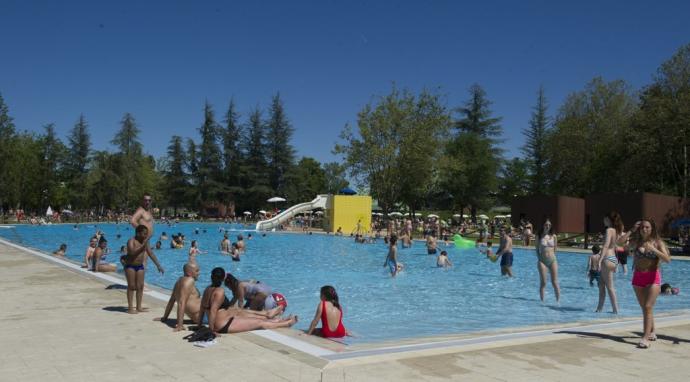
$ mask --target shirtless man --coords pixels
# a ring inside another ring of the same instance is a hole
[[[151,237],[147,227],[143,224],[136,227],[135,236],[128,241],[127,246],[127,255],[120,257],[123,264],[128,286],[127,294],[128,306],[128,313],[133,314],[148,311],[141,304],[143,296],[145,273],[145,269],[144,265],[146,258],[150,256],[160,273],[163,274],[164,270],[159,263],[155,255],[150,249],[148,244]],[[136,311],[133,307],[133,298],[136,291]]]
[[[238,250],[243,253],[245,252],[245,244],[243,238],[243,234],[242,236],[241,234],[237,236],[237,242],[236,242]]]
[[[437,267],[444,268],[452,267],[453,265],[451,261],[449,259],[447,255],[447,251],[441,251],[440,255],[437,258]]]
[[[148,232],[148,236],[146,239],[146,249],[148,256],[152,256],[153,254],[148,241],[153,235],[153,229],[154,221],[153,216],[150,211],[152,199],[149,194],[144,194],[142,202],[142,206],[139,207],[132,216],[130,220],[131,226],[136,229],[139,225],[143,225],[147,228]]]
[[[230,242],[227,234],[224,234],[224,237],[220,244],[220,248],[223,253],[229,253],[230,251],[230,247],[231,243]]]
[[[183,322],[185,313],[196,325],[201,325],[200,318],[200,313],[201,297],[194,284],[198,279],[200,270],[197,264],[193,263],[188,263],[183,266],[183,276],[179,278],[175,284],[171,295],[162,317],[153,320],[165,322],[170,314],[175,303],[177,303],[176,325],[173,332],[184,330]]]
[[[84,260],[82,266],[82,268],[88,268],[91,263],[91,258],[96,248],[98,242],[98,238],[93,236],[90,240],[89,247],[88,246],[85,253]]]
[[[435,255],[437,252],[437,241],[436,236],[435,238],[433,234],[431,234],[427,236],[426,241],[427,253],[430,255]]]
[[[513,258],[512,247],[512,239],[505,228],[501,227],[499,231],[500,235],[500,240],[498,252],[496,254],[496,258],[501,257],[500,267],[501,265],[501,275],[512,277],[513,276],[512,271]]]

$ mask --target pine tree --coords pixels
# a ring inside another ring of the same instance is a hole
[[[12,160],[12,148],[16,135],[15,126],[13,122],[13,118],[9,115],[9,109],[0,93],[0,180],[0,210],[3,210],[9,206],[12,183],[11,172]]]
[[[500,125],[501,118],[492,118],[490,108],[491,102],[487,99],[486,94],[482,87],[478,84],[474,84],[469,88],[470,98],[463,107],[456,109],[464,118],[457,120],[455,126],[462,132],[476,133],[483,138],[490,139],[492,144],[498,143],[503,130]]]
[[[86,190],[83,186],[86,182],[86,178],[88,173],[88,169],[91,147],[90,135],[88,131],[88,125],[83,113],[71,131],[68,138],[69,143],[68,160],[68,173],[70,196],[76,207],[80,209],[87,207],[87,197]]]
[[[202,203],[209,202],[218,202],[222,193],[222,159],[220,150],[218,146],[218,128],[211,105],[207,101],[204,110],[204,123],[199,129],[201,140],[198,156],[198,173],[200,198]]]
[[[250,209],[255,210],[263,206],[264,202],[271,192],[267,177],[268,171],[265,155],[266,148],[265,143],[265,128],[262,119],[260,110],[257,108],[250,114],[249,121],[243,141],[243,145],[245,149],[246,153],[244,186],[246,195],[243,201],[246,207]]]
[[[120,152],[116,153],[118,166],[116,173],[121,182],[122,188],[118,194],[118,204],[122,207],[133,207],[139,201],[141,194],[145,190],[139,190],[137,186],[138,179],[141,179],[143,158],[143,147],[138,138],[140,131],[137,126],[134,118],[130,113],[126,113],[123,117],[120,130],[117,132],[111,143],[118,147]]]
[[[243,177],[243,154],[240,146],[243,132],[242,127],[238,121],[239,116],[235,109],[235,105],[233,100],[231,100],[224,121],[226,125],[222,135],[224,164],[224,181],[225,185],[226,201],[232,201],[236,202],[241,197],[243,190],[241,182]]]
[[[545,150],[549,121],[547,114],[547,104],[543,87],[540,87],[538,92],[537,103],[533,109],[532,115],[529,124],[529,128],[523,130],[526,140],[525,144],[521,149],[528,164],[530,181],[530,191],[535,194],[544,194],[546,191],[546,181],[545,172],[547,155]]]
[[[181,136],[174,135],[171,140],[167,150],[167,158],[168,160],[164,175],[167,199],[168,203],[174,208],[174,215],[177,215],[178,208],[184,204],[189,187],[184,169],[186,160]]]
[[[269,119],[267,123],[266,141],[267,151],[267,157],[269,172],[269,185],[277,195],[283,195],[285,191],[286,179],[286,175],[290,169],[294,164],[294,156],[295,151],[290,142],[294,131],[285,114],[284,107],[279,92],[272,99]]]
[[[188,190],[186,197],[187,204],[191,206],[199,206],[200,202],[199,183],[200,185],[199,169],[197,155],[197,146],[194,140],[188,138],[187,142],[186,159],[186,166],[191,186]]]
[[[65,158],[66,150],[65,146],[56,135],[54,124],[51,123],[44,126],[45,134],[40,139],[42,163],[41,177],[42,181],[41,189],[46,191],[47,204],[56,207],[60,206],[68,201],[63,196],[61,192],[61,186],[62,170]]]

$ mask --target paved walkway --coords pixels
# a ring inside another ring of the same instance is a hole
[[[163,311],[163,304],[147,296],[145,303],[153,312],[136,315],[124,314],[125,296],[123,288],[60,266],[0,243],[0,300],[4,306],[0,313],[0,381],[128,381],[132,380],[159,381],[441,381],[457,380],[478,381],[565,380],[618,380],[671,381],[686,380],[690,374],[690,318],[659,324],[659,340],[648,350],[635,349],[641,325],[637,322],[616,329],[591,331],[579,330],[542,337],[517,338],[497,343],[482,343],[401,353],[378,354],[360,357],[330,360],[306,354],[251,333],[223,336],[217,345],[207,349],[196,348],[182,339],[185,333],[173,333],[169,327],[152,320]],[[286,330],[280,333],[295,336],[294,331]]]

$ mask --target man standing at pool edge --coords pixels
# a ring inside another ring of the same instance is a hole
[[[148,192],[143,195],[142,205],[139,207],[137,209],[130,219],[131,226],[135,229],[140,225],[145,225],[148,231],[148,235],[146,243],[146,252],[149,257],[153,255],[153,253],[148,240],[153,236],[153,231],[154,221],[153,216],[150,211],[152,200],[151,196]]]

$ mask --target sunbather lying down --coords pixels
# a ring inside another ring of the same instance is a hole
[[[213,269],[211,276],[211,285],[205,289],[201,302],[202,316],[207,313],[208,317],[209,327],[215,334],[226,333],[236,333],[260,329],[272,329],[289,327],[298,322],[298,317],[291,315],[287,318],[275,317],[269,319],[265,312],[257,312],[241,309],[230,308],[226,309],[221,308],[225,299],[225,292],[222,284],[225,278],[225,272],[223,268],[218,267]]]

